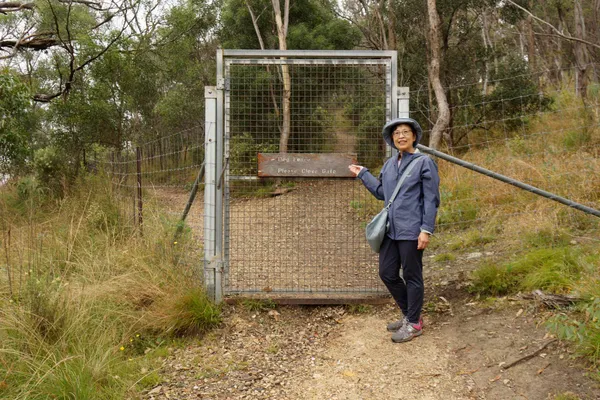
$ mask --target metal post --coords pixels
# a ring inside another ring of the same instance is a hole
[[[138,223],[140,235],[143,236],[143,211],[142,188],[142,171],[141,166],[142,152],[140,147],[136,147],[137,165],[137,185],[138,207]]]
[[[409,118],[409,102],[410,96],[408,87],[399,87],[397,90],[397,108],[398,112],[397,116],[400,118]]]
[[[216,246],[216,188],[218,177],[216,168],[217,144],[217,91],[215,87],[205,87],[205,173],[204,206],[204,284],[208,296],[216,301],[216,279],[215,274],[218,264],[219,264],[215,250]]]
[[[224,70],[223,50],[218,48],[216,57],[217,65],[217,76],[216,127],[216,176],[219,182],[217,182],[215,202],[215,229],[216,233],[215,240],[215,253],[219,261],[215,273],[215,302],[220,303],[222,298],[223,246],[223,186],[220,181],[224,176],[224,144],[225,112],[224,107],[226,85],[225,81]]]
[[[396,108],[397,112],[396,117],[401,118],[407,118],[410,116],[409,109],[409,104],[410,96],[408,87],[399,87],[396,91],[396,104],[397,104]],[[392,148],[390,155],[396,156],[399,152],[397,150]]]
[[[386,67],[386,122],[396,118],[398,114],[397,91],[397,53],[393,51],[394,55],[390,59]],[[397,151],[390,146],[386,146],[386,150],[385,154],[387,158],[397,154]]]

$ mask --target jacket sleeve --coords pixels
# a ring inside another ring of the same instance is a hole
[[[365,187],[371,192],[373,196],[379,200],[384,200],[384,193],[382,183],[382,174],[379,175],[379,179],[375,178],[369,171],[367,168],[363,168],[359,173],[357,177],[361,180]]]
[[[427,157],[428,158],[424,163],[421,172],[421,176],[423,188],[423,212],[421,230],[433,233],[435,226],[435,221],[438,208],[440,204],[440,198],[439,187],[440,181],[437,166],[431,158]]]

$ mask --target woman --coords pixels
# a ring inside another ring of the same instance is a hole
[[[379,275],[402,312],[402,317],[397,321],[390,323],[386,329],[393,331],[392,338],[393,342],[406,342],[422,334],[423,324],[421,316],[424,292],[422,268],[423,251],[427,246],[434,231],[435,220],[439,203],[439,179],[437,166],[432,159],[419,153],[416,147],[422,137],[422,129],[415,120],[408,118],[398,118],[387,123],[383,129],[384,140],[391,146],[398,150],[398,156],[393,156],[385,162],[378,179],[373,176],[367,168],[354,164],[349,166],[350,171],[354,173],[377,199],[388,201],[408,164],[415,163],[402,185],[399,192],[390,208],[388,217],[389,227],[380,249],[379,262]]]

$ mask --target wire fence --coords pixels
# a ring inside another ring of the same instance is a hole
[[[145,230],[157,228],[149,224],[166,224],[171,235],[164,239],[179,247],[179,264],[186,264],[194,271],[193,276],[197,278],[202,276],[203,223],[202,190],[198,195],[198,199],[189,205],[189,210],[183,223],[182,216],[188,202],[189,196],[204,160],[204,125],[199,125],[155,139],[147,139],[138,143],[129,143],[120,150],[109,152],[96,160],[97,165],[110,177],[114,193],[122,215],[142,236]],[[184,241],[178,240],[178,235],[183,233],[189,236],[190,240]]]
[[[482,82],[452,86],[445,88],[451,103],[452,122],[446,137],[447,147],[442,150],[467,161],[595,209],[600,209],[600,87],[599,82],[591,82],[585,100],[575,95],[575,85],[568,85],[569,78],[574,76],[574,68],[527,73],[490,81],[485,92]],[[571,209],[466,170],[461,167],[441,161],[440,165],[444,178],[442,185],[442,205],[438,220],[441,230],[478,226],[481,231],[494,232],[494,220],[509,219],[511,224],[522,224],[522,231],[537,234],[541,231],[554,231],[557,236],[566,231],[565,227],[575,227],[595,238],[598,231],[598,218]],[[411,91],[411,115],[422,120],[423,125],[431,127],[430,118],[437,110],[422,98],[423,91]],[[563,76],[563,87],[558,88],[542,84],[548,73]],[[424,133],[430,135],[431,128]]]

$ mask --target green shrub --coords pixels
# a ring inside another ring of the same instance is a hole
[[[571,317],[564,314],[560,314],[553,317],[547,323],[549,329],[561,339],[569,341],[574,343],[577,354],[588,359],[596,366],[600,365],[600,299],[597,298],[592,301],[583,307],[583,313],[577,318]]]
[[[23,202],[30,201],[40,201],[43,197],[46,191],[40,184],[38,180],[34,177],[30,176],[27,176],[20,179],[17,183],[16,187],[19,200]]]
[[[257,153],[274,153],[278,152],[279,146],[278,142],[272,141],[270,143],[266,141],[260,141],[255,138],[248,132],[245,132],[231,139],[230,150],[230,173],[233,175],[251,175],[255,176],[258,172],[257,167],[258,164]]]
[[[34,157],[33,169],[37,180],[50,190],[54,194],[59,196],[63,194],[67,172],[65,161],[66,157],[57,147],[51,146],[35,150]]]

